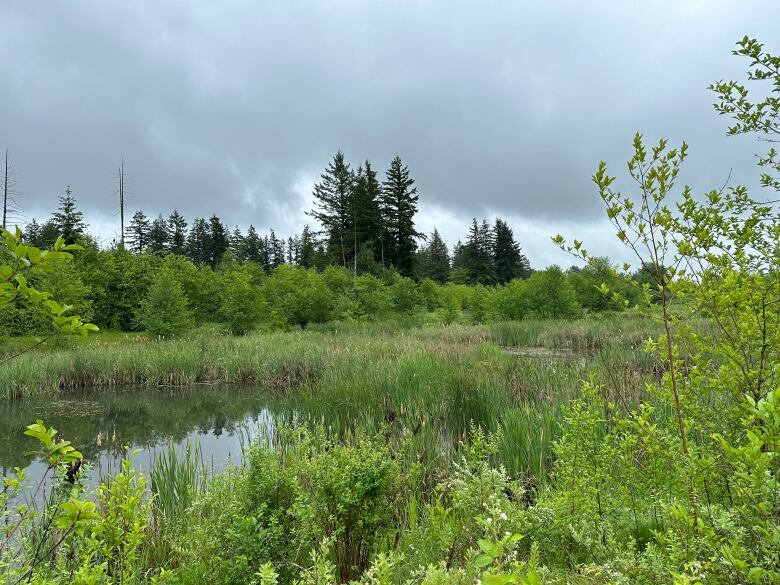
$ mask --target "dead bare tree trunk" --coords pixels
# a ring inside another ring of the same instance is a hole
[[[125,245],[124,230],[124,160],[122,156],[119,171],[119,195],[120,217],[120,241],[123,249]]]
[[[3,207],[2,228],[7,230],[8,199],[9,195],[9,174],[10,170],[9,165],[9,154],[7,148],[5,152],[4,165],[3,188]]]

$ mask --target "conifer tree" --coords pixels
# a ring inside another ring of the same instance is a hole
[[[522,253],[518,244],[514,238],[513,231],[503,219],[497,218],[494,225],[493,262],[494,260],[496,282],[503,284],[517,278],[527,278],[530,274],[530,266],[528,260]]]
[[[288,237],[287,244],[287,263],[293,265],[299,264],[300,257],[301,243],[299,236]]]
[[[352,213],[353,209],[352,204],[354,180],[354,176],[341,151],[338,151],[321,177],[321,181],[315,185],[314,190],[315,208],[307,213],[318,221],[327,235],[328,252],[332,260],[346,267],[348,266],[349,250],[353,247],[351,242],[353,219]]]
[[[285,258],[284,241],[277,238],[272,228],[271,230],[268,239],[267,249],[269,270],[273,270],[285,263]]]
[[[229,248],[231,252],[235,258],[241,261],[246,260],[243,256],[243,246],[244,238],[240,228],[236,225],[233,231],[230,236],[229,241]]]
[[[186,248],[187,254],[194,263],[199,264],[207,264],[210,260],[209,249],[210,251],[210,241],[209,227],[205,219],[201,218],[196,218],[193,222],[192,228],[189,233],[187,239]]]
[[[41,227],[39,238],[40,248],[49,248],[54,245],[54,244],[61,233],[58,226],[53,219],[48,219]]]
[[[130,245],[130,250],[137,253],[141,253],[145,251],[149,245],[149,241],[150,223],[146,215],[141,210],[137,210],[133,216],[127,230],[127,240]]]
[[[183,255],[186,253],[187,233],[186,231],[187,223],[183,216],[181,216],[177,210],[173,210],[167,221],[168,225],[169,238],[168,249],[173,254]]]
[[[435,227],[429,241],[420,251],[419,258],[418,275],[422,278],[429,278],[442,284],[448,280],[450,272],[450,256],[446,244],[442,239],[437,229]]]
[[[311,268],[315,266],[317,251],[315,238],[308,225],[305,225],[300,238],[299,264],[305,268]]]
[[[355,175],[353,197],[351,202],[353,225],[353,268],[356,268],[358,251],[368,244],[373,248],[373,260],[381,259],[382,254],[383,230],[381,210],[382,194],[382,188],[377,178],[377,173],[373,170],[370,161],[366,160],[364,166],[360,166]]]
[[[261,249],[261,263],[266,268],[266,272],[270,272],[272,269],[271,263],[270,244],[268,235],[265,235],[261,240],[262,244]]]
[[[41,226],[34,217],[25,227],[23,234],[23,241],[27,244],[35,247],[42,248],[40,238],[41,240]]]
[[[162,252],[168,249],[169,236],[168,225],[161,213],[151,224],[148,234],[148,246],[149,250],[157,252]]]
[[[229,249],[229,244],[227,231],[224,226],[216,215],[212,215],[209,221],[209,236],[207,249],[208,253],[208,262],[213,268],[217,267],[226,251]]]
[[[493,235],[489,225],[485,220],[480,224],[473,218],[466,243],[457,250],[456,260],[456,267],[462,275],[465,275],[466,281],[471,284],[492,284],[495,280],[495,271],[493,261]]]
[[[416,188],[409,172],[408,167],[404,165],[400,157],[396,156],[391,162],[390,166],[386,173],[386,178],[383,184],[382,205],[383,217],[389,238],[389,260],[398,270],[402,275],[411,276],[414,270],[415,254],[417,249],[417,239],[424,236],[415,230],[414,217],[417,210],[418,197]]]
[[[264,248],[263,240],[258,235],[256,230],[253,225],[250,225],[247,232],[246,236],[243,238],[238,256],[243,260],[255,262],[260,264],[267,268],[264,264],[264,256],[263,252]]]
[[[72,194],[70,186],[68,184],[64,197],[60,197],[58,210],[52,215],[52,221],[57,231],[63,238],[66,244],[73,244],[84,234],[86,227],[83,221],[83,213],[76,208],[76,201]]]

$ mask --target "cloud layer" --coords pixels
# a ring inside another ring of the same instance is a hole
[[[115,174],[121,156],[127,161],[130,207],[154,215],[177,208],[189,218],[217,213],[227,222],[287,234],[302,228],[313,182],[338,148],[356,164],[368,157],[381,169],[398,152],[417,178],[422,203],[420,225],[427,230],[437,224],[450,243],[463,235],[471,215],[501,214],[509,217],[535,265],[562,260],[546,236],[561,230],[599,237],[598,248],[610,253],[590,175],[601,158],[622,173],[633,132],[690,142],[691,155],[684,179],[701,191],[720,185],[732,169],[732,182],[755,184],[754,152],[761,147],[748,140],[724,137],[725,121],[714,114],[705,85],[720,78],[742,78],[745,63],[729,54],[734,42],[747,33],[772,43],[780,13],[777,2],[674,1],[644,2],[472,2],[450,1],[402,2],[294,0],[282,2],[227,1],[91,2],[77,0],[57,3],[8,2],[0,8],[0,146],[10,149],[25,215],[50,214],[66,184],[71,185],[94,230],[109,239],[117,232]]]

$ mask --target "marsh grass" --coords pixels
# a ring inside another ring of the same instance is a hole
[[[654,319],[644,314],[625,313],[606,317],[573,321],[529,321],[474,325],[436,325],[419,316],[402,323],[332,323],[311,330],[253,334],[234,338],[211,328],[178,340],[156,341],[141,336],[96,338],[94,345],[80,343],[23,356],[0,369],[0,390],[5,398],[51,394],[88,388],[120,388],[134,386],[176,387],[197,384],[261,385],[274,395],[277,423],[281,425],[296,417],[309,426],[323,425],[332,438],[342,440],[359,430],[373,434],[386,433],[388,437],[408,437],[416,458],[430,475],[456,455],[472,425],[501,434],[500,462],[513,474],[537,482],[546,482],[552,463],[562,409],[578,392],[582,381],[591,376],[605,385],[605,399],[627,407],[643,399],[644,383],[655,375],[653,362],[643,351],[644,341],[657,333]],[[175,514],[164,494],[176,493],[174,479],[193,470],[170,454],[156,465],[161,509]],[[567,349],[567,360],[541,352],[517,356],[506,349],[519,347]]]

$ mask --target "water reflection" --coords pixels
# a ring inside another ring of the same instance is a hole
[[[45,465],[27,453],[38,447],[35,441],[23,434],[27,425],[39,419],[56,428],[62,438],[71,441],[91,465],[88,483],[95,484],[99,478],[115,473],[128,453],[135,453],[132,459],[135,468],[148,470],[158,454],[172,445],[178,450],[199,444],[201,457],[211,470],[218,471],[229,463],[240,463],[243,447],[261,437],[270,438],[274,431],[277,416],[284,407],[273,399],[273,395],[262,388],[201,385],[187,388],[167,389],[132,388],[116,391],[104,390],[15,401],[3,401],[0,407],[0,467],[5,475],[17,467],[27,469],[30,480],[35,483],[45,472]]]

